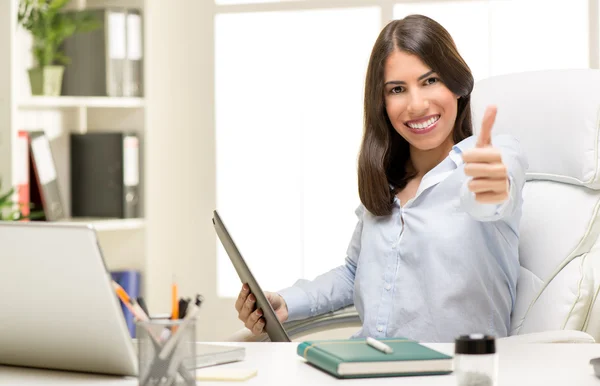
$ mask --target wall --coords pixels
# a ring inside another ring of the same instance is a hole
[[[0,55],[0,177],[4,182],[0,193],[5,192],[9,187],[12,180],[11,173],[11,129],[14,118],[14,108],[11,96],[13,89],[13,83],[11,75],[11,71],[14,61],[14,47],[12,43],[12,39],[16,25],[15,18],[10,16],[16,14],[15,0],[4,0],[0,2],[0,53],[9,53]]]
[[[147,248],[148,256],[145,288],[151,312],[168,312],[170,308],[170,286],[173,276],[178,281],[181,295],[203,294],[205,299],[198,327],[198,339],[209,341],[223,340],[240,327],[231,299],[218,299],[216,295],[216,239],[211,220],[215,204],[215,166],[213,86],[214,69],[212,53],[214,38],[213,34],[212,1],[179,0],[175,3],[162,0],[146,0],[146,54],[147,126],[146,169]]]

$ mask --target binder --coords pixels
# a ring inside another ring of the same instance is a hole
[[[96,9],[91,11],[100,23],[100,28],[90,32],[75,34],[64,40],[62,47],[65,53],[71,60],[70,64],[66,66],[63,76],[62,89],[62,95],[81,96],[123,96],[122,88],[126,54],[126,25],[125,14],[122,10],[110,9]]]
[[[125,96],[142,96],[142,52],[143,46],[141,13],[137,10],[128,10],[124,8],[91,9],[102,27],[90,32],[75,34],[65,39],[62,46],[66,55],[71,58],[71,62],[66,68],[63,76],[62,95],[81,96],[112,96],[116,97]]]
[[[30,168],[29,137],[28,133],[25,131],[19,131],[17,135],[15,150],[15,155],[16,165],[15,169],[14,182],[16,186],[17,194],[17,203],[18,203],[23,216],[28,216],[30,213],[30,177]]]
[[[125,64],[123,91],[124,96],[135,97],[139,97],[143,95],[143,30],[141,13],[137,10],[132,9],[127,11],[126,20],[126,42],[127,52]]]
[[[139,139],[136,134],[130,134],[119,132],[96,132],[83,134],[72,133],[70,137],[71,157],[71,189],[72,217],[80,217],[134,218],[139,216]]]
[[[26,141],[27,145],[25,147],[28,155],[23,156],[23,142],[20,143],[21,155],[21,160],[25,157],[29,157],[27,180],[21,179],[19,186],[19,202],[27,200],[27,187],[29,187],[29,201],[37,208],[42,208],[44,213],[44,219],[48,221],[55,221],[67,218],[62,201],[58,182],[58,178],[54,159],[48,138],[43,131],[20,131],[18,135],[19,140]]]
[[[111,271],[111,278],[121,286],[127,293],[130,297],[134,299],[140,296],[140,287],[141,276],[139,271],[131,270],[124,270],[120,271]],[[132,313],[122,302],[121,305],[125,320],[132,338],[136,338],[135,329],[135,319]]]

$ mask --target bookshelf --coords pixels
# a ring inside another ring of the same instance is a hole
[[[76,97],[70,96],[48,97],[31,95],[27,69],[34,64],[30,49],[32,44],[30,35],[17,24],[16,18],[19,0],[2,0],[0,5],[0,178],[4,181],[2,192],[15,183],[14,178],[17,170],[16,137],[19,130],[44,130],[50,142],[56,168],[63,205],[70,217],[70,194],[69,133],[83,133],[99,131],[127,131],[136,133],[140,140],[140,206],[141,218],[129,219],[105,218],[69,218],[60,221],[87,223],[96,229],[108,270],[133,269],[146,273],[146,229],[144,193],[144,183],[145,103],[145,98],[123,97]],[[144,20],[145,0],[71,0],[68,9],[87,9],[109,7],[131,7],[139,9]]]
[[[145,220],[141,218],[122,219],[110,218],[72,218],[64,220],[64,222],[85,223],[89,224],[95,228],[98,232],[115,231],[138,230],[144,229],[145,224]]]
[[[106,108],[129,109],[144,108],[144,98],[128,97],[78,97],[66,96],[56,97],[30,96],[18,103],[18,108],[23,109],[58,108],[84,108],[89,109],[96,108],[101,109]]]

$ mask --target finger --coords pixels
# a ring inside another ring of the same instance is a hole
[[[493,125],[495,121],[497,110],[496,106],[491,105],[487,107],[486,111],[485,111],[480,132],[478,136],[476,147],[485,147],[491,145],[491,133]]]
[[[262,316],[263,315],[262,310],[258,309],[253,312],[252,312],[248,318],[245,323],[245,326],[250,329],[252,329]]]
[[[238,312],[240,311],[243,305],[246,300],[249,293],[249,288],[247,284],[244,284],[241,290],[235,303],[235,307]]]
[[[245,322],[248,318],[250,314],[254,311],[255,306],[255,302],[256,300],[253,294],[250,294],[247,298],[247,299],[242,308],[239,314],[239,318],[243,321]]]
[[[469,182],[468,187],[470,191],[475,193],[490,192],[495,192],[500,193],[508,191],[508,179],[504,178],[500,179],[480,178],[475,178]]]
[[[508,198],[508,192],[499,193],[495,192],[482,192],[484,193],[479,193],[475,194],[475,198],[477,202],[489,204],[498,204],[503,202],[507,200]]]
[[[507,178],[507,170],[506,166],[502,163],[493,164],[483,163],[470,163],[464,166],[464,171],[467,176],[473,177],[496,178]]]
[[[256,335],[258,335],[262,333],[265,325],[265,323],[264,319],[260,319],[253,327],[251,330]]]
[[[466,164],[471,162],[476,163],[488,162],[486,163],[502,162],[502,156],[500,150],[496,148],[490,147],[484,148],[475,148],[465,151],[462,155],[463,160]]]

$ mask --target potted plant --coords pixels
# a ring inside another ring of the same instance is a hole
[[[18,23],[31,33],[33,40],[32,52],[36,63],[35,67],[28,70],[32,95],[47,95],[56,96],[60,95],[64,70],[64,66],[69,63],[69,59],[61,49],[61,43],[70,36],[77,33],[92,31],[101,25],[90,12],[64,12],[64,8],[70,0],[20,0],[18,14]]]
[[[19,204],[13,201],[12,198],[14,191],[14,187],[7,192],[5,193],[0,193],[0,221],[17,221],[27,219],[38,219],[44,217],[44,211],[39,211],[31,212],[27,215],[24,214],[22,209],[24,204]],[[34,206],[30,203],[27,207],[31,208]],[[0,190],[1,188],[1,179],[0,181]]]

